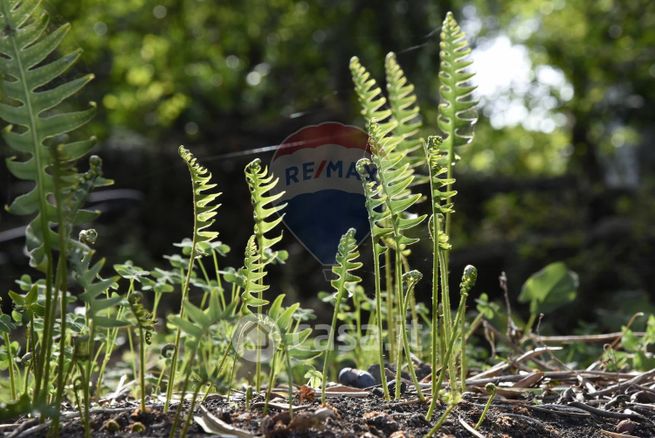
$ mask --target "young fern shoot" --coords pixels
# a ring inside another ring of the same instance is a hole
[[[245,176],[251,196],[251,202],[253,207],[254,229],[255,244],[258,252],[259,273],[263,273],[267,265],[276,261],[283,261],[286,257],[286,253],[273,250],[273,246],[280,242],[283,236],[281,232],[272,238],[267,235],[277,228],[282,221],[283,215],[279,213],[285,208],[286,204],[272,205],[283,196],[284,192],[272,193],[276,187],[279,179],[269,172],[266,166],[262,167],[261,160],[257,158],[249,163],[245,169]],[[260,350],[257,346],[257,355],[255,377],[255,388],[258,392],[261,388],[261,371]],[[257,290],[257,298],[259,302],[263,300],[262,290]],[[258,305],[257,309],[258,315],[262,315],[262,305]],[[262,284],[263,274],[258,280],[258,284]]]
[[[411,357],[409,344],[405,343],[402,334],[406,329],[406,321],[407,315],[403,313],[402,273],[404,268],[401,259],[401,254],[411,245],[418,242],[417,238],[408,237],[408,232],[425,220],[425,215],[412,216],[407,214],[408,210],[419,201],[420,194],[413,194],[409,188],[414,178],[411,172],[409,163],[404,162],[406,152],[394,150],[395,139],[383,136],[378,125],[374,123],[370,127],[370,138],[373,162],[377,170],[377,177],[379,181],[372,194],[382,200],[381,205],[387,213],[384,221],[376,224],[379,228],[389,230],[385,245],[394,250],[395,295],[399,308],[398,318],[400,324],[397,339],[398,350],[396,360],[396,381],[400,383],[403,349],[407,358]],[[395,399],[400,398],[400,385],[396,384]],[[407,364],[410,375],[415,372],[412,364],[409,360]],[[421,387],[417,385],[417,392],[422,396]]]
[[[453,166],[457,157],[454,148],[467,144],[472,140],[476,102],[472,95],[474,87],[468,84],[474,74],[468,70],[472,62],[468,58],[470,50],[464,34],[450,11],[442,24],[440,51],[441,65],[439,75],[439,88],[441,101],[438,108],[438,127],[444,134],[444,138],[430,137],[425,144],[425,154],[428,166],[431,201],[430,233],[433,241],[432,304],[433,309],[432,324],[432,392],[433,396],[426,418],[430,420],[435,410],[440,384],[436,374],[437,349],[440,349],[442,370],[448,368],[451,388],[456,386],[456,365],[453,358],[446,359],[445,345],[454,337],[457,330],[453,325],[449,286],[449,263],[451,216],[454,211],[453,197],[457,194],[452,188],[455,181],[453,174]],[[438,292],[441,286],[443,317],[441,338],[438,332]]]
[[[453,173],[453,165],[457,159],[456,148],[470,143],[473,138],[473,127],[477,120],[476,109],[477,102],[472,95],[476,87],[469,84],[474,75],[469,68],[472,62],[469,58],[471,50],[464,34],[451,12],[448,12],[442,26],[440,48],[440,60],[439,83],[440,103],[438,107],[438,126],[444,135],[442,147],[447,153],[447,179],[451,181]],[[451,224],[451,212],[447,212],[445,216],[445,233],[450,236]],[[446,193],[451,190],[452,182],[445,187]]]
[[[145,366],[146,354],[145,356],[146,345],[150,345],[155,322],[152,314],[145,309],[142,302],[143,297],[140,292],[133,292],[128,298],[128,304],[132,313],[136,320],[136,324],[139,336],[139,374],[140,396],[140,408],[142,412],[146,412],[145,393]]]
[[[384,198],[379,193],[377,189],[377,182],[371,179],[370,170],[372,166],[372,162],[368,159],[360,159],[356,164],[356,168],[360,176],[365,196],[365,205],[367,209],[372,247],[374,270],[375,294],[375,316],[377,328],[378,352],[378,364],[380,371],[385,369],[383,328],[380,257],[389,249],[381,243],[393,232],[389,227],[378,225],[385,223],[390,213],[382,207],[384,203]],[[385,400],[390,400],[389,392],[385,372],[381,372],[380,375]]]
[[[188,294],[195,259],[208,253],[212,243],[218,236],[218,232],[208,230],[215,222],[216,211],[221,204],[214,203],[221,193],[212,191],[217,187],[211,181],[212,175],[206,168],[199,164],[194,155],[181,145],[178,151],[180,156],[186,164],[191,177],[193,198],[193,208],[194,214],[192,242],[185,279],[181,289],[181,304],[179,317],[183,318],[185,308],[184,304]],[[181,330],[177,328],[166,395],[164,410],[167,413],[174,386],[180,342]]]
[[[327,369],[329,356],[334,347],[334,339],[340,304],[346,294],[350,294],[350,290],[363,279],[357,276],[353,272],[361,268],[363,264],[357,260],[359,257],[355,235],[356,231],[354,228],[350,228],[341,238],[338,247],[336,258],[336,264],[331,268],[335,278],[331,281],[331,285],[335,291],[336,298],[334,311],[324,355],[321,397],[321,403],[325,404],[326,398],[326,386],[328,377]]]

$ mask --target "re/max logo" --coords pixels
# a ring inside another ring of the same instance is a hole
[[[360,181],[360,177],[356,169],[356,162],[346,164],[341,160],[323,160],[318,163],[311,161],[304,162],[297,166],[290,166],[285,169],[285,185],[287,186],[304,181],[323,177],[328,178],[355,178]],[[368,175],[375,176],[375,168],[367,167]]]

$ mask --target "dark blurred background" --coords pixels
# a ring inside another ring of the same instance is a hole
[[[95,193],[92,204],[104,212],[97,225],[100,235],[97,252],[114,264],[129,258],[147,269],[164,264],[162,255],[175,251],[171,244],[189,235],[192,216],[187,172],[176,155],[177,146],[184,143],[211,169],[224,194],[217,229],[233,251],[227,263],[237,267],[253,224],[242,166],[257,156],[268,163],[273,153],[251,154],[248,150],[277,144],[301,126],[332,120],[364,126],[351,84],[348,61],[354,54],[383,82],[384,55],[393,50],[411,81],[415,82],[427,135],[436,133],[438,43],[440,24],[448,9],[453,11],[472,44],[481,108],[474,144],[459,151],[453,261],[454,281],[468,262],[480,268],[477,291],[500,297],[497,276],[506,270],[513,298],[528,276],[550,262],[561,260],[580,275],[580,291],[575,303],[547,318],[560,330],[572,330],[584,322],[615,330],[633,310],[651,311],[655,286],[655,2],[644,0],[375,1],[371,0],[264,1],[248,0],[49,0],[54,25],[70,21],[74,26],[64,48],[83,47],[84,53],[76,73],[95,72],[96,78],[78,99],[98,101],[100,111],[88,131],[100,138],[96,151],[104,160],[105,175],[117,181],[109,191]],[[288,232],[283,245],[291,253],[286,267],[274,270],[272,294],[282,292],[301,299],[306,307],[319,307],[315,292],[329,288],[320,266]],[[26,267],[21,235],[24,219],[1,212],[0,217],[0,292],[3,296]],[[0,189],[3,205],[24,190],[0,165]],[[430,272],[428,236],[412,257],[415,267]],[[428,296],[428,281],[418,294]],[[10,151],[2,144],[3,158]]]

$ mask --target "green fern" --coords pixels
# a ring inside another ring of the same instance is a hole
[[[363,280],[352,272],[356,271],[364,265],[356,259],[360,258],[357,249],[357,241],[355,237],[356,229],[350,228],[341,238],[338,247],[336,258],[336,264],[331,268],[335,278],[331,280],[331,286],[335,290],[336,298],[332,321],[324,355],[322,385],[321,402],[325,403],[326,395],[327,373],[327,366],[330,353],[334,347],[334,336],[341,302],[344,296],[349,289]]]
[[[246,245],[244,260],[244,266],[240,269],[240,273],[243,279],[243,291],[241,295],[243,306],[243,312],[247,314],[252,312],[251,308],[260,308],[268,304],[268,301],[261,298],[263,292],[267,290],[269,286],[264,284],[263,280],[266,274],[257,246],[254,234],[249,239]]]
[[[410,245],[416,243],[419,239],[409,236],[410,231],[424,221],[426,215],[414,215],[408,214],[411,207],[415,205],[420,199],[420,194],[413,194],[409,188],[414,180],[410,165],[406,160],[406,151],[399,151],[394,148],[395,144],[392,136],[383,136],[380,127],[375,123],[371,123],[369,132],[372,153],[372,161],[377,170],[377,182],[365,184],[364,189],[369,201],[367,206],[372,223],[372,234],[375,239],[384,236],[384,245],[394,250],[395,299],[402,311],[402,279],[403,265],[401,259],[402,255]],[[404,349],[407,358],[410,357],[409,347],[402,335],[406,325],[406,313],[399,313],[400,326],[397,340],[398,350],[396,357],[397,381],[400,381],[402,358]],[[358,162],[358,168],[360,172],[371,164],[366,158]],[[400,398],[400,388],[396,386],[395,398]],[[416,385],[419,398],[423,398],[420,387]],[[408,364],[411,373],[414,369],[408,359]],[[376,258],[379,251],[375,251]]]
[[[406,214],[420,200],[420,194],[413,194],[410,189],[414,178],[409,163],[405,162],[406,151],[398,151],[394,149],[394,141],[392,136],[384,136],[381,128],[374,123],[370,126],[369,133],[372,153],[372,161],[376,168],[379,181],[372,194],[379,199],[387,212],[379,215],[376,224],[380,229],[376,231],[383,235],[387,234],[390,226],[393,248],[396,252],[401,252],[414,243],[418,242],[418,238],[408,236],[409,231],[423,222],[426,216],[422,215],[415,216]],[[389,224],[379,220],[389,218]]]
[[[100,273],[105,264],[105,259],[101,259],[92,265],[91,262],[95,251],[89,250],[87,251],[76,251],[72,254],[73,266],[73,276],[84,290],[78,297],[87,305],[87,318],[94,328],[102,327],[106,328],[123,327],[129,324],[127,321],[121,320],[107,316],[107,310],[112,308],[122,301],[122,297],[115,295],[107,298],[107,292],[115,282],[115,278],[101,278]]]
[[[65,112],[60,109],[60,104],[76,93],[92,79],[94,75],[86,75],[56,86],[49,86],[74,64],[82,51],[78,50],[48,62],[49,58],[60,44],[70,28],[69,24],[64,24],[51,33],[46,33],[48,17],[37,0],[1,0],[0,6],[2,33],[0,37],[0,53],[3,57],[0,67],[3,73],[0,117],[9,123],[3,133],[4,140],[20,156],[7,159],[7,166],[11,173],[19,179],[34,182],[34,188],[14,200],[8,208],[10,212],[20,215],[36,215],[29,226],[30,237],[27,243],[32,265],[45,272],[51,260],[51,252],[59,247],[58,232],[53,226],[58,220],[54,199],[55,184],[53,174],[47,170],[54,162],[52,147],[55,143],[61,163],[73,163],[86,154],[94,144],[94,138],[70,143],[61,142],[61,136],[75,130],[88,122],[95,112],[95,103],[88,109],[76,112]]]
[[[280,242],[283,236],[281,232],[273,237],[269,237],[269,233],[276,229],[283,220],[283,215],[279,213],[285,208],[286,204],[272,205],[283,196],[284,192],[273,193],[279,179],[269,172],[266,166],[262,167],[261,160],[257,158],[249,163],[245,168],[245,175],[251,197],[251,202],[253,207],[254,231],[257,246],[259,250],[261,263],[265,265],[279,259],[280,251],[273,251],[273,246]],[[285,254],[282,258],[286,258]]]
[[[266,265],[276,261],[284,261],[287,252],[277,251],[272,248],[283,239],[282,232],[272,237],[267,235],[276,229],[283,220],[283,215],[279,213],[285,208],[286,204],[272,205],[283,196],[284,192],[272,193],[280,180],[270,173],[266,166],[262,167],[261,160],[257,158],[246,165],[244,172],[250,193],[253,210],[255,247],[258,251],[256,263],[259,267],[260,277],[257,281],[260,289],[255,297],[245,295],[257,308],[257,314],[262,315],[262,308],[265,303],[262,296],[263,275]],[[257,346],[257,357],[255,375],[255,387],[258,392],[261,386],[261,375],[260,350]],[[246,253],[248,257],[248,247]],[[249,287],[254,288],[254,284]]]
[[[213,224],[220,204],[214,203],[221,193],[212,191],[217,187],[211,181],[212,175],[206,168],[199,164],[195,156],[182,145],[177,151],[186,164],[191,178],[193,199],[193,228],[192,241],[187,265],[185,278],[181,288],[181,305],[179,318],[183,319],[186,307],[187,298],[196,259],[211,253],[212,242],[218,237],[218,232],[208,230]],[[168,412],[173,390],[181,337],[181,330],[178,326],[176,334],[167,389],[164,411]]]
[[[473,96],[473,92],[476,87],[469,84],[474,75],[469,68],[472,63],[469,57],[471,51],[464,33],[455,20],[452,13],[448,12],[442,26],[440,48],[439,90],[441,101],[438,108],[438,127],[445,134],[442,146],[447,153],[447,178],[452,179],[452,167],[457,157],[455,151],[457,147],[465,145],[471,142],[473,137],[473,127],[477,119],[475,108],[477,103]],[[445,218],[445,228],[446,234],[450,234],[451,214],[447,212]],[[446,185],[446,192],[450,192],[452,182]]]
[[[379,193],[377,181],[373,180],[369,171],[372,165],[371,161],[367,159],[360,159],[356,164],[356,168],[360,176],[365,196],[365,205],[368,215],[370,234],[371,235],[374,271],[375,305],[375,315],[377,330],[378,352],[378,365],[380,370],[385,369],[384,349],[383,326],[381,278],[380,257],[388,250],[382,243],[386,237],[390,235],[393,231],[390,226],[383,224],[388,224],[389,211],[383,208],[384,202],[384,195]],[[385,401],[390,399],[385,373],[380,373],[381,380]]]
[[[361,112],[368,125],[375,123],[379,125],[382,136],[386,136],[391,135],[398,125],[397,121],[392,115],[392,111],[387,106],[387,101],[376,81],[361,63],[357,57],[352,57],[350,61],[350,68],[356,94],[360,103],[361,108]],[[400,143],[400,138],[394,137],[389,137],[394,139],[394,146]]]
[[[375,123],[379,125],[381,137],[387,137],[386,146],[388,151],[401,151],[405,153],[404,160],[410,164],[412,172],[426,163],[421,150],[422,139],[418,137],[422,124],[414,92],[414,87],[408,81],[396,60],[394,53],[389,53],[386,58],[385,63],[388,99],[384,96],[381,89],[366,68],[362,66],[357,57],[353,57],[350,62],[350,69],[355,89],[361,108],[361,113],[364,117],[368,125]],[[413,184],[423,183],[426,179],[422,177],[415,180]]]
[[[386,79],[389,104],[393,118],[397,121],[397,125],[393,132],[397,136],[401,138],[399,148],[406,152],[408,161],[413,169],[423,167],[425,163],[422,147],[424,141],[419,135],[423,125],[413,85],[409,82],[397,61],[394,53],[390,51],[385,60]],[[414,184],[421,184],[428,180],[424,177],[418,177]]]
[[[220,204],[216,204],[215,201],[221,194],[220,192],[211,192],[218,186],[210,182],[212,177],[211,173],[204,167],[199,164],[195,156],[188,150],[184,146],[180,146],[178,150],[180,156],[185,162],[191,177],[193,193],[194,219],[192,243],[191,253],[190,257],[192,262],[196,257],[209,254],[210,244],[219,236],[218,232],[208,230],[213,224]]]

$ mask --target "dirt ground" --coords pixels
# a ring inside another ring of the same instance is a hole
[[[209,397],[196,410],[196,416],[205,418],[205,424],[213,424],[213,433],[207,434],[196,421],[191,423],[188,436],[263,436],[268,438],[287,437],[389,437],[396,438],[425,436],[444,411],[445,406],[439,406],[431,422],[425,420],[427,405],[411,395],[402,400],[386,402],[377,395],[371,393],[364,397],[342,396],[330,396],[325,407],[317,400],[295,400],[294,405],[294,418],[290,419],[285,399],[274,399],[269,406],[269,413],[264,415],[263,396],[254,396],[250,410],[246,409],[245,400],[239,397],[230,400],[217,396]],[[451,413],[435,437],[571,437],[604,438],[655,437],[655,415],[648,416],[635,413],[632,418],[619,418],[631,416],[630,411],[621,410],[592,413],[569,405],[548,403],[537,405],[528,398],[513,400],[497,397],[478,431],[470,431],[481,415],[487,396],[465,392],[464,399]],[[144,414],[139,412],[134,401],[125,400],[110,407],[96,409],[92,416],[93,437],[144,436],[159,437],[169,436],[174,410],[165,416],[160,407],[153,407],[149,413]],[[64,413],[62,437],[82,437],[83,431],[79,417],[67,419]],[[12,437],[45,436],[45,429],[30,432],[30,428],[39,427],[33,421],[21,431],[14,428]],[[143,425],[143,432],[133,432]]]

